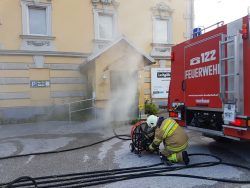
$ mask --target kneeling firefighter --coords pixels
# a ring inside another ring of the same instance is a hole
[[[188,137],[184,130],[180,127],[176,121],[170,118],[165,119],[162,117],[158,117],[154,115],[150,115],[147,119],[147,123],[149,127],[154,128],[155,128],[155,136],[153,142],[149,145],[148,149],[151,153],[158,149],[162,141],[164,145],[164,149],[161,151],[160,156],[162,160],[165,164],[171,165],[173,163],[179,163],[177,162],[188,164],[189,162],[189,158],[187,153],[185,150],[187,149],[188,145]]]

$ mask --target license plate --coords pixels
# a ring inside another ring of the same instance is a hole
[[[178,112],[178,118],[180,121],[182,117],[181,116],[181,112]]]
[[[224,121],[229,122],[234,121],[235,119],[236,110],[234,109],[236,109],[234,104],[225,104],[224,107]]]

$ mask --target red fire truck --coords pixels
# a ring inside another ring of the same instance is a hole
[[[218,27],[205,33],[199,29],[193,34],[193,38],[177,45],[172,48],[171,67],[171,81],[169,91],[169,97],[168,104],[169,116],[175,118],[180,124],[189,128],[201,131],[207,136],[221,139],[227,138],[239,140],[250,140],[250,34],[249,30],[250,20],[250,14],[226,25],[217,23]]]

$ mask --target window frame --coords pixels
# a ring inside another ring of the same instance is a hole
[[[153,43],[160,44],[171,44],[172,40],[172,19],[169,17],[165,18],[157,17],[153,17]],[[158,20],[162,20],[167,22],[167,32],[166,30],[167,38],[167,42],[161,41],[156,41],[157,36],[156,38],[157,33],[156,28],[156,24]]]
[[[109,10],[94,9],[94,27],[95,39],[98,40],[109,41],[114,39],[117,35],[117,15],[115,11]],[[113,35],[112,38],[101,38],[100,36],[100,32],[99,28],[100,24],[98,23],[100,23],[100,19],[99,18],[101,14],[104,15],[112,16],[112,31]]]
[[[38,36],[51,36],[52,34],[52,28],[51,23],[52,25],[52,19],[51,14],[52,8],[51,3],[45,3],[37,2],[37,3],[30,1],[25,0],[21,0],[22,14],[22,29],[23,35]],[[46,34],[34,34],[30,33],[30,25],[29,8],[33,8],[44,9],[46,10]]]

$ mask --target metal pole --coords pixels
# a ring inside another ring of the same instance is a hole
[[[97,118],[95,105],[95,99],[93,97],[92,104],[94,111],[94,115],[96,121]]]
[[[69,102],[69,123],[71,123],[71,104]]]

